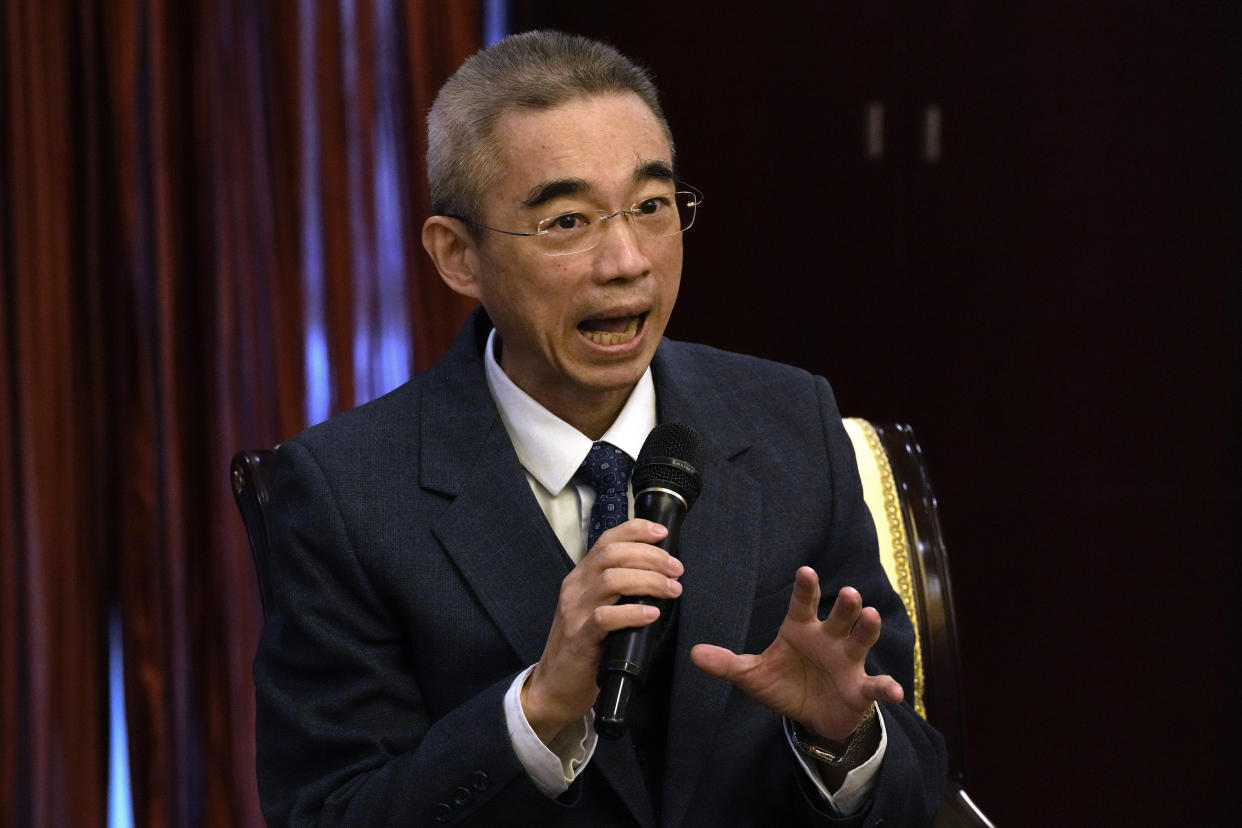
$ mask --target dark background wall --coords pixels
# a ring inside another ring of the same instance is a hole
[[[1226,823],[1227,755],[1235,743],[1237,541],[1231,531],[1239,516],[1240,239],[1239,18],[1234,3],[897,2],[724,4],[630,1],[623,4],[517,3],[515,28],[554,27],[604,37],[654,70],[677,141],[681,175],[707,193],[699,222],[688,236],[683,291],[670,334],[799,364],[831,379],[844,413],[912,422],[923,443],[940,500],[952,563],[968,703],[968,789],[999,825]],[[864,125],[875,106],[883,109],[883,154],[868,158]],[[941,113],[940,157],[927,158],[923,126],[930,106]]]

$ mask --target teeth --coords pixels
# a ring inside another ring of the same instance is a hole
[[[625,330],[621,332],[609,332],[586,329],[581,331],[585,338],[597,345],[610,346],[622,344],[631,340],[636,336],[638,328],[638,319],[635,317],[630,319]]]

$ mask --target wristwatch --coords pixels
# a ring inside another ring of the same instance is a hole
[[[813,737],[806,733],[796,721],[790,720],[790,733],[795,746],[806,755],[831,767],[846,767],[858,764],[857,759],[872,725],[876,712],[876,707],[873,703],[855,730],[845,750],[839,754],[813,741]]]

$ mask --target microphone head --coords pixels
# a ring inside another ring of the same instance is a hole
[[[692,428],[680,423],[665,423],[656,426],[647,437],[637,459],[631,479],[635,495],[647,488],[666,488],[678,493],[685,501],[688,508],[693,506],[699,495],[701,487],[701,478],[698,468],[701,464],[699,434]]]

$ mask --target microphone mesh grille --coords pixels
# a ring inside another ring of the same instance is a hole
[[[657,426],[648,436],[639,454],[632,477],[633,488],[636,493],[652,486],[667,488],[677,492],[692,506],[700,493],[701,479],[698,469],[700,465],[700,437],[693,428],[680,423],[665,423]]]

